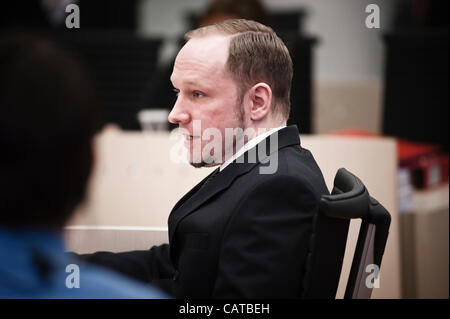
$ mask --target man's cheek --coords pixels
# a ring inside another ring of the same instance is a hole
[[[210,164],[214,163],[217,164],[221,163],[222,157],[223,133],[217,128],[212,128],[210,127],[204,131],[202,137],[203,137],[202,142],[203,146],[202,150],[202,154],[203,162]]]

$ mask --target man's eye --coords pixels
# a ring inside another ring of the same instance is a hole
[[[195,98],[200,98],[205,96],[206,95],[201,92],[195,91],[194,90],[193,95]]]

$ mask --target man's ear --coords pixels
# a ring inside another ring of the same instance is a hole
[[[253,121],[258,121],[262,120],[270,113],[272,105],[272,92],[270,86],[262,82],[255,85],[249,90],[250,106],[250,119]]]

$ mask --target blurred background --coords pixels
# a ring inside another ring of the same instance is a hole
[[[0,12],[0,29],[23,28],[44,33],[78,55],[88,68],[96,88],[104,125],[125,131],[166,130],[173,128],[167,121],[167,115],[176,98],[169,80],[175,56],[183,43],[183,34],[192,28],[231,18],[243,18],[255,20],[271,26],[288,46],[294,63],[294,77],[292,87],[292,108],[289,124],[296,124],[302,134],[328,134],[350,136],[357,138],[395,138],[397,142],[398,175],[397,181],[401,236],[402,298],[448,298],[448,9],[448,1],[436,0],[208,0],[130,0],[124,1],[88,0],[37,0],[27,2],[7,1]],[[77,4],[80,12],[79,28],[67,28],[68,4]],[[368,4],[376,4],[380,10],[379,28],[367,28]]]

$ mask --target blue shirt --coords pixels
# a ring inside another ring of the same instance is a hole
[[[88,264],[70,257],[65,253],[65,247],[60,233],[50,230],[29,230],[13,231],[0,227],[0,298],[87,298],[92,299],[103,298],[107,299],[118,298],[127,299],[131,298],[148,299],[170,298],[162,292],[148,285],[144,285],[121,276],[112,271]]]

